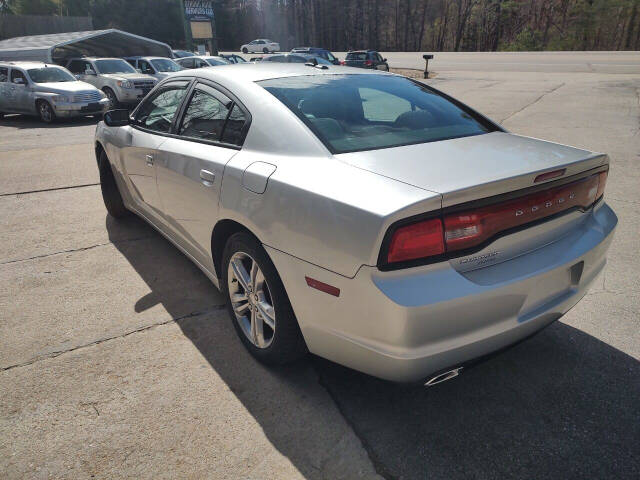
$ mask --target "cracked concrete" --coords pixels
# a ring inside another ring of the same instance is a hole
[[[196,267],[151,228],[134,218],[118,223],[107,217],[101,200],[92,148],[93,122],[73,122],[49,129],[30,119],[11,117],[0,122],[0,363],[3,391],[0,407],[0,476],[11,478],[109,478],[376,478],[492,478],[496,476],[547,477],[580,472],[584,477],[631,477],[638,469],[631,449],[637,436],[637,406],[640,282],[637,274],[640,224],[633,205],[639,204],[637,118],[638,76],[588,74],[443,73],[433,81],[439,88],[494,118],[503,118],[510,131],[610,153],[612,164],[606,197],[621,219],[604,276],[561,323],[507,355],[436,389],[413,389],[384,383],[317,359],[280,369],[267,369],[250,358],[236,337],[219,293]]]

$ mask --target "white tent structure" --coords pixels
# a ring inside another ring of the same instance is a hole
[[[172,57],[172,50],[168,44],[115,29],[102,30],[17,37],[0,41],[0,60],[11,61],[23,60],[38,61],[63,64],[69,57],[88,56],[111,57],[136,56],[149,56]]]

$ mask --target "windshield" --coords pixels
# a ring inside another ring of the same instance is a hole
[[[173,61],[168,59],[155,59],[150,61],[157,72],[174,72],[183,70],[183,68],[179,65]]]
[[[104,74],[131,73],[136,73],[136,71],[130,64],[123,60],[119,59],[111,59],[109,60],[96,60],[95,65],[99,73]]]
[[[77,79],[66,70],[54,67],[42,68],[30,69],[27,71],[29,76],[34,83],[68,82],[77,81]]]
[[[209,57],[205,59],[210,65],[215,66],[229,64],[229,62],[221,58],[220,58]]]
[[[346,75],[313,75],[272,79],[257,82],[281,101],[304,122],[333,153],[342,153],[392,147],[482,134],[496,129],[492,124],[444,97],[438,92],[426,86],[399,76],[350,74]]]

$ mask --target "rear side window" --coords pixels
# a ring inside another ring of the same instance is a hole
[[[257,83],[281,101],[308,126],[333,154],[393,147],[482,134],[498,129],[494,125],[428,87],[403,77],[394,76],[349,74],[345,75],[313,75],[272,79]]]
[[[0,67],[0,83],[8,82],[8,68],[2,67]]]
[[[244,139],[243,132],[246,118],[242,110],[230,99],[220,92],[205,85],[197,85],[185,111],[179,131],[179,135],[192,138],[241,146]]]
[[[144,102],[135,113],[135,123],[140,126],[153,131],[161,133],[167,133],[170,131],[174,116],[181,103],[186,92],[187,82],[179,82],[168,86],[155,94],[150,98],[144,100]]]

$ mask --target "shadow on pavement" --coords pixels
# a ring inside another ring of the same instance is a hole
[[[309,387],[317,382],[311,364],[322,382],[362,441],[379,469],[387,478],[637,478],[640,474],[640,362],[583,332],[559,322],[528,341],[446,383],[430,388],[399,385],[382,381],[317,358],[284,368],[267,369],[251,358],[237,337],[218,292],[201,272],[173,246],[158,234],[149,240],[114,244],[149,286],[151,293],[136,302],[136,312],[161,302],[185,333],[259,424],[272,444],[307,478],[323,478],[318,459],[329,451],[335,451],[341,437],[331,435],[331,426],[321,425],[320,409],[333,407],[317,401]],[[122,229],[149,229],[137,217],[120,223],[107,216],[107,229],[112,239],[122,238]],[[190,317],[187,312],[204,312]]]
[[[41,121],[37,116],[33,116],[17,114],[7,114],[2,118],[0,120],[0,126],[5,127],[12,127],[20,129],[36,129],[41,128],[45,129],[66,128],[70,126],[83,126],[97,124],[102,118],[102,114],[94,116],[86,117],[63,118],[57,119],[52,123],[48,124]]]

